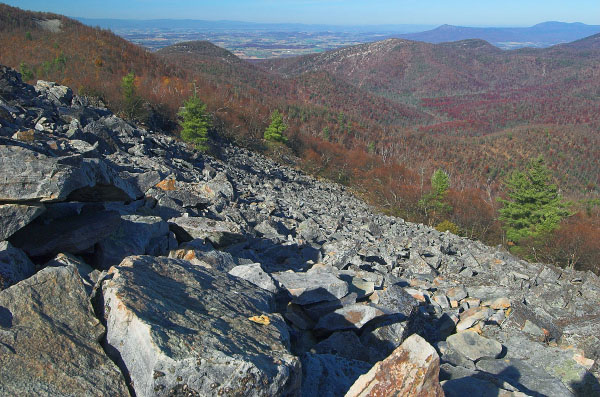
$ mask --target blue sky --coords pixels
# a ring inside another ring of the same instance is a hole
[[[258,22],[290,22],[328,24],[428,24],[432,25],[447,24],[475,26],[527,26],[546,21],[581,22],[589,24],[600,24],[600,0],[216,0],[212,1],[196,0],[24,0],[2,0],[7,4],[30,10],[49,11],[74,17],[140,19],[170,18],[179,19],[232,20]]]

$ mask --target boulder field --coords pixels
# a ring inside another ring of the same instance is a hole
[[[95,102],[73,94],[70,88],[39,80],[35,86],[24,84],[16,71],[0,65],[0,395],[41,396],[397,396],[600,396],[600,278],[592,274],[519,260],[502,249],[379,214],[342,186],[314,178],[242,148],[223,142],[215,156],[207,156],[171,136],[126,122]]]

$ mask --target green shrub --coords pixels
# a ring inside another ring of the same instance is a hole
[[[452,222],[448,220],[444,220],[435,227],[436,230],[440,232],[444,232],[448,231],[453,234],[458,235],[460,234],[460,229],[457,225]]]

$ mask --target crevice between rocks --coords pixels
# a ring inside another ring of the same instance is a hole
[[[104,282],[110,279],[113,275],[107,275],[100,279],[99,279],[90,298],[94,314],[103,325],[105,329],[103,336],[99,342],[106,355],[118,368],[123,376],[130,395],[130,397],[136,397],[136,395],[130,374],[121,356],[120,352],[109,344],[107,340],[107,323],[104,314],[105,306],[104,297],[102,291],[102,287]]]

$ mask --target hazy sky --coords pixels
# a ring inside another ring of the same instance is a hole
[[[600,24],[600,0],[216,0],[212,1],[196,0],[1,0],[5,3],[25,9],[39,11],[49,11],[74,17],[140,19],[173,18],[179,19],[232,20],[258,22],[291,22],[329,24],[448,24],[478,26],[526,26],[546,21],[581,22],[589,24]]]

